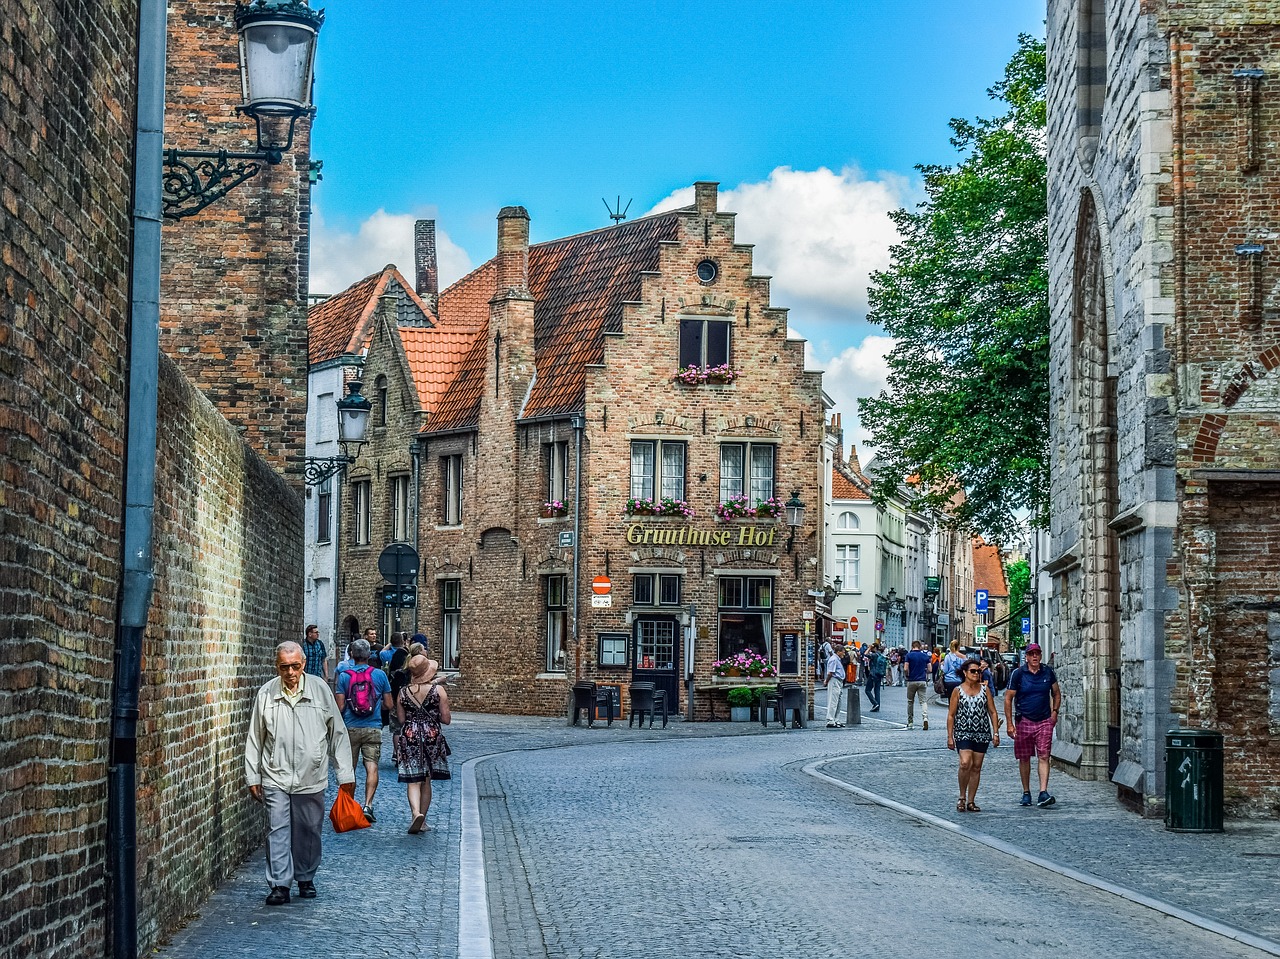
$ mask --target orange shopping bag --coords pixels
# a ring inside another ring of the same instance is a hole
[[[344,832],[357,829],[367,828],[370,824],[354,797],[354,782],[340,785],[338,793],[329,814],[331,821],[336,832]]]

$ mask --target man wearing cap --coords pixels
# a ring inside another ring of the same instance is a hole
[[[1038,644],[1032,643],[1025,648],[1025,664],[1012,672],[1005,696],[1005,710],[1008,735],[1013,739],[1015,757],[1018,761],[1021,780],[1024,790],[1020,805],[1032,806],[1030,787],[1030,761],[1033,754],[1038,757],[1039,793],[1035,804],[1042,808],[1050,806],[1057,800],[1048,792],[1052,740],[1061,702],[1061,692],[1053,667],[1042,665],[1042,650]]]

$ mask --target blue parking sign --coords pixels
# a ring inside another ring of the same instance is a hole
[[[975,612],[980,613],[986,613],[988,610],[988,602],[989,590],[976,590],[975,597]]]
[[[1029,617],[1021,617],[1021,632],[1025,635],[1029,635],[1031,631],[1031,622]]]

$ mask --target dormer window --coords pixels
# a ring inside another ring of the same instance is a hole
[[[680,320],[679,369],[686,369],[691,366],[704,368],[726,366],[730,361],[731,323],[725,319],[696,318]]]

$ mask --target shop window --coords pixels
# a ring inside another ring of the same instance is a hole
[[[773,578],[769,577],[720,577],[718,583],[719,609],[718,658],[724,658],[748,650],[766,658],[771,659],[772,601]]]
[[[442,525],[451,526],[461,525],[463,466],[463,457],[459,454],[440,457],[441,489],[441,510],[440,521]]]
[[[635,669],[655,669],[670,670],[674,668],[675,641],[676,622],[669,619],[643,619],[636,622],[636,636]]]
[[[457,669],[459,665],[459,651],[461,607],[461,580],[447,579],[440,582],[442,621],[441,625],[442,647],[442,664],[449,669]]]
[[[731,322],[704,318],[680,320],[679,368],[684,369],[690,366],[711,367],[727,365],[730,361]]]
[[[775,446],[771,444],[759,444],[727,443],[720,446],[720,500],[723,504],[736,496],[746,496],[751,506],[774,496],[774,480]]]
[[[367,480],[360,480],[352,483],[352,508],[353,512],[352,541],[354,545],[368,545],[371,541],[371,482]]]
[[[631,498],[636,499],[685,499],[685,468],[686,446],[681,442],[649,441],[632,441],[631,446]]]
[[[565,668],[567,649],[567,626],[568,604],[566,582],[568,578],[564,575],[552,575],[546,577],[546,606],[547,670],[551,672],[563,672]]]

